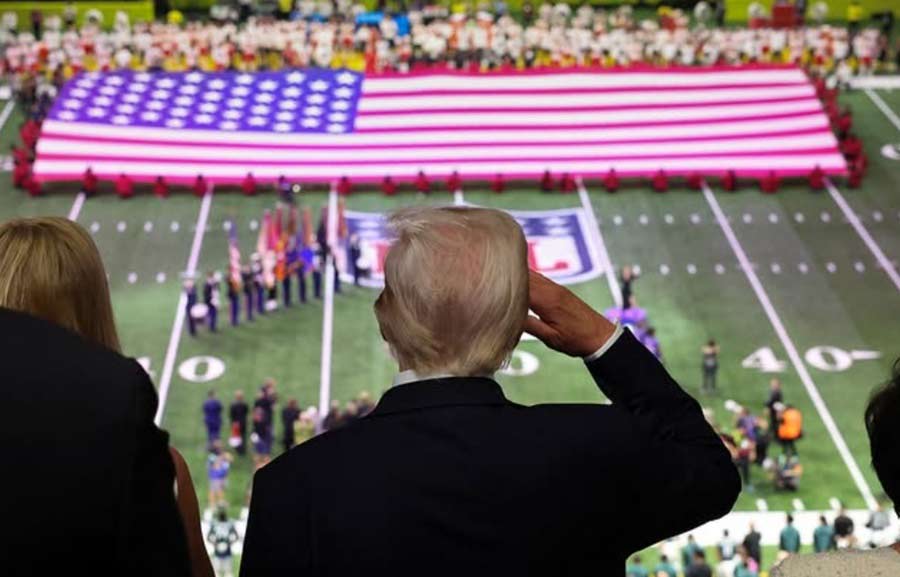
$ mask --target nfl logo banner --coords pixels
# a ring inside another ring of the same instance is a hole
[[[528,261],[531,268],[562,284],[572,284],[587,281],[601,276],[604,271],[582,208],[571,208],[549,211],[509,211],[522,227],[528,244]],[[360,282],[366,286],[377,288],[383,286],[384,278],[383,263],[392,242],[384,214],[349,211],[345,213],[349,236],[359,239],[360,257],[356,264],[363,271]],[[353,270],[347,260],[347,251],[339,251],[338,264],[343,280],[353,282]]]

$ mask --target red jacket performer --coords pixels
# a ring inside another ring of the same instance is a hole
[[[726,171],[721,180],[721,185],[724,190],[731,192],[735,191],[737,183],[735,172],[731,170]]]
[[[95,194],[97,190],[98,179],[97,178],[90,167],[86,169],[86,170],[83,176],[81,191],[90,196]]]
[[[700,190],[702,185],[702,178],[698,172],[692,172],[688,174],[686,181],[688,188],[692,190]]]
[[[420,170],[414,182],[414,185],[417,191],[422,194],[426,194],[430,193],[430,183],[424,172]]]
[[[198,197],[202,197],[206,194],[207,188],[207,183],[205,179],[202,174],[199,174],[196,179],[193,186],[193,191],[194,195]]]
[[[33,173],[29,170],[25,177],[23,184],[23,188],[27,191],[30,196],[35,197],[41,195],[41,187],[39,181],[35,177]]]
[[[661,193],[668,191],[668,179],[664,170],[660,169],[652,178],[652,186],[655,191]]]
[[[454,170],[448,178],[447,183],[448,190],[452,193],[456,192],[457,190],[461,190],[462,184],[461,178],[458,171]]]
[[[863,171],[860,167],[858,163],[850,163],[849,170],[847,178],[847,182],[849,187],[855,189],[860,187],[863,175]]]
[[[339,181],[337,185],[337,191],[339,195],[344,196],[350,195],[352,190],[352,186],[347,176],[342,176]]]
[[[763,192],[767,194],[772,194],[777,192],[779,184],[779,180],[774,171],[769,171],[765,177],[760,180],[760,187]]]
[[[381,189],[383,194],[387,196],[394,196],[397,191],[397,185],[393,180],[391,176],[385,176],[381,184]]]
[[[254,177],[252,172],[248,172],[242,182],[241,186],[243,194],[247,196],[252,196],[256,194],[257,185]]]
[[[603,183],[606,190],[611,193],[615,193],[618,189],[620,185],[620,181],[618,176],[614,168],[611,168],[604,178]]]
[[[808,177],[810,188],[815,191],[822,191],[825,187],[824,179],[825,175],[819,165],[816,165]]]
[[[121,198],[126,199],[132,197],[134,193],[134,186],[132,181],[126,174],[122,173],[119,176],[116,182],[115,187],[116,194]]]
[[[31,165],[28,163],[18,163],[14,165],[13,174],[13,183],[15,187],[25,189],[25,184],[31,172]]]
[[[491,183],[491,190],[495,193],[500,193],[504,192],[505,188],[505,182],[501,173],[497,173],[494,177]]]
[[[575,191],[577,186],[575,179],[568,172],[564,173],[560,182],[560,191],[564,193],[571,193]]]
[[[540,187],[542,192],[551,192],[554,187],[554,182],[551,174],[549,170],[545,170],[541,178],[540,183]]]
[[[168,197],[169,193],[169,189],[168,185],[163,176],[158,176],[154,184],[153,193],[156,197],[160,198],[164,198]]]

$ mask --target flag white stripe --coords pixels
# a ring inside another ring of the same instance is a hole
[[[724,120],[769,115],[777,115],[821,111],[821,104],[817,99],[811,98],[807,100],[760,104],[741,104],[692,108],[676,108],[661,110],[652,109],[648,110],[578,111],[573,112],[559,111],[522,112],[514,111],[505,112],[475,113],[461,109],[457,112],[445,113],[422,112],[405,115],[375,116],[357,115],[355,126],[357,130],[435,127],[485,127],[511,125],[525,125],[538,127],[546,125],[568,124],[581,125],[635,123],[656,124],[664,122]]]
[[[389,160],[410,160],[492,158],[546,158],[551,156],[652,157],[670,153],[695,154],[771,152],[836,147],[836,139],[830,131],[824,130],[820,133],[791,136],[756,137],[660,144],[578,144],[549,143],[538,146],[510,146],[430,148],[304,150],[280,149],[268,150],[261,159],[267,162],[335,162]],[[252,147],[209,147],[185,145],[141,144],[116,144],[113,148],[107,143],[50,139],[42,143],[41,153],[45,154],[105,157],[187,160],[223,160],[242,162],[259,154],[259,150]]]
[[[365,79],[362,88],[364,94],[385,94],[410,91],[474,89],[541,90],[550,87],[556,89],[617,88],[711,87],[730,84],[753,85],[772,83],[793,83],[804,84],[808,81],[803,71],[798,68],[755,70],[737,69],[730,71],[668,73],[664,71],[640,73],[606,73],[602,72],[588,73],[481,75],[417,75]],[[548,85],[548,78],[552,79],[552,86]]]
[[[335,174],[345,175],[351,178],[379,178],[385,175],[410,176],[421,169],[431,176],[446,175],[455,170],[472,175],[492,175],[498,172],[509,175],[530,174],[536,171],[535,161],[477,161],[439,163],[423,162],[418,164],[400,165],[389,162],[359,165],[326,164],[315,166],[279,165],[215,165],[189,162],[162,166],[157,162],[94,161],[87,159],[82,161],[66,160],[37,160],[35,170],[38,174],[66,176],[79,175],[89,166],[99,175],[109,178],[124,172],[135,177],[153,178],[162,173],[173,176],[191,178],[202,172],[206,176],[237,180],[243,178],[250,166],[258,179],[274,179],[281,175],[298,180],[328,179]],[[818,165],[825,171],[844,171],[844,158],[838,153],[823,153],[807,155],[756,155],[721,157],[655,158],[606,161],[555,161],[547,164],[556,172],[570,172],[574,174],[603,174],[613,168],[622,173],[636,172],[651,173],[661,169],[675,173],[689,171],[708,172],[729,170],[764,172],[771,170],[800,172],[811,170],[812,166]]]
[[[422,95],[387,98],[361,98],[357,109],[362,113],[388,111],[403,111],[426,108],[447,108],[462,109],[476,107],[493,107],[509,109],[522,108],[547,108],[627,105],[696,104],[711,102],[770,100],[815,96],[815,89],[810,84],[786,87],[730,89],[711,88],[701,91],[627,91],[607,93],[535,94],[508,94],[501,92],[488,95]]]
[[[176,132],[178,144],[199,143],[238,144],[248,146],[348,146],[388,146],[402,144],[463,144],[468,143],[537,141],[552,143],[571,142],[574,138],[592,141],[604,141],[652,139],[673,139],[699,137],[739,136],[829,127],[827,119],[821,112],[769,120],[725,121],[712,123],[638,126],[625,128],[545,129],[538,131],[509,130],[492,128],[447,131],[421,132],[346,134],[342,135],[300,134],[241,133],[209,130],[184,130]],[[43,126],[44,135],[38,143],[38,152],[42,152],[42,146],[56,135],[113,139],[131,139],[172,144],[174,132],[168,129],[121,126],[106,126],[46,120]]]

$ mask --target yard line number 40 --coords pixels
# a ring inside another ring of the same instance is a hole
[[[810,366],[825,372],[843,372],[852,367],[855,361],[872,360],[880,358],[881,353],[876,351],[860,350],[846,350],[832,346],[821,345],[810,348],[805,352],[804,359]],[[756,370],[766,373],[775,373],[784,372],[787,367],[787,362],[779,359],[771,347],[766,346],[758,349],[745,358],[741,363],[743,368]]]

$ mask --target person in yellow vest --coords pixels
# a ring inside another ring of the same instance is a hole
[[[797,450],[795,445],[796,441],[802,437],[802,414],[797,408],[791,405],[783,405],[779,403],[776,407],[778,418],[777,438],[783,449],[783,453],[788,456],[797,455]]]

